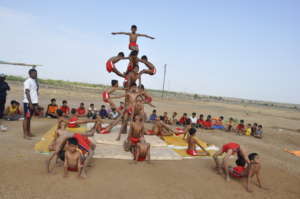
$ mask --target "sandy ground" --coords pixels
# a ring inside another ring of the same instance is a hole
[[[24,199],[43,198],[79,198],[154,198],[177,198],[181,199],[188,198],[206,199],[233,198],[277,198],[283,199],[300,198],[300,158],[291,155],[283,151],[285,148],[289,149],[300,150],[300,113],[292,110],[276,109],[252,106],[232,105],[219,103],[188,101],[178,101],[174,99],[163,100],[155,98],[155,104],[159,113],[166,111],[170,113],[175,110],[181,115],[184,111],[190,114],[194,112],[206,114],[210,113],[214,116],[223,115],[227,118],[232,117],[243,119],[250,123],[255,122],[264,124],[265,139],[259,140],[251,137],[237,136],[232,133],[212,131],[201,131],[199,135],[201,139],[219,146],[230,141],[238,142],[250,152],[257,152],[261,155],[263,183],[269,190],[262,190],[253,184],[254,193],[245,192],[245,180],[233,180],[228,183],[213,170],[213,161],[203,159],[175,161],[154,161],[150,164],[144,163],[134,164],[130,161],[123,160],[95,159],[92,167],[88,172],[88,178],[84,180],[78,179],[73,173],[66,179],[62,177],[62,168],[57,169],[57,174],[47,175],[44,164],[47,156],[35,153],[33,149],[34,145],[48,129],[55,124],[55,120],[47,119],[34,119],[32,132],[38,136],[32,141],[22,140],[21,122],[3,122],[10,128],[8,132],[0,133],[0,180],[0,198],[20,198]],[[85,88],[80,90],[46,89],[41,88],[41,104],[46,105],[51,97],[56,97],[60,101],[64,99],[68,100],[71,107],[75,107],[81,100],[87,104],[94,102],[99,108],[102,103],[99,92],[85,92]],[[19,85],[11,84],[12,90],[9,94],[8,100],[13,99],[21,100],[22,89]],[[151,109],[146,108],[149,115]]]

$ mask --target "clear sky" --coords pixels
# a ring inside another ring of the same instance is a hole
[[[109,84],[111,79],[116,78],[115,74],[108,74],[105,69],[105,63],[107,59],[121,51],[128,55],[128,38],[122,35],[114,36],[109,33],[116,31],[129,31],[132,24],[137,24],[139,33],[144,33],[154,36],[155,40],[144,38],[139,38],[140,55],[146,54],[151,62],[157,66],[158,72],[156,76],[143,77],[143,82],[146,88],[161,89],[163,78],[163,65],[167,63],[167,71],[166,88],[170,90],[212,95],[296,103],[300,104],[300,85],[299,81],[300,69],[300,0],[217,0],[213,1],[205,0],[125,1],[62,1],[54,0],[50,1],[30,0],[23,1],[11,0],[0,0],[0,25],[1,29],[0,44],[0,60],[44,64],[39,70],[40,77],[45,78],[69,80],[94,83]],[[27,68],[0,65],[0,72],[25,76]],[[118,65],[121,70],[126,70],[126,61]]]

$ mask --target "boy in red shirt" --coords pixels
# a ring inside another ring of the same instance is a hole
[[[84,103],[82,102],[81,101],[80,106],[77,110],[77,116],[80,117],[84,117],[86,114],[86,110],[84,106]]]
[[[63,114],[63,116],[68,117],[70,113],[70,109],[68,105],[67,106],[67,101],[65,100],[62,101],[62,106],[59,108],[62,110]]]
[[[185,125],[186,121],[188,118],[187,117],[187,113],[184,113],[183,115],[179,120],[177,124],[180,125]]]
[[[245,129],[244,120],[240,120],[240,123],[237,125],[236,130],[236,134],[239,135],[243,135],[245,133]]]

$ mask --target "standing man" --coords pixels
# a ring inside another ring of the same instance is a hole
[[[9,85],[5,81],[6,77],[5,74],[0,74],[0,119],[2,119],[4,114],[5,106],[6,101],[7,91],[11,90],[10,89]],[[7,128],[1,124],[1,120],[0,123],[0,131],[4,131],[8,129]]]
[[[31,118],[38,106],[38,91],[39,87],[37,81],[37,71],[34,69],[30,69],[29,72],[29,77],[24,83],[24,101],[23,99],[24,107],[24,116],[23,127],[24,139],[29,139],[34,136],[31,132],[31,127],[30,129],[31,123]]]

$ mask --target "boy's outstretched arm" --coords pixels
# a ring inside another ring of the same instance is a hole
[[[126,32],[112,32],[113,35],[121,34],[124,35],[130,35],[130,33]]]
[[[156,39],[154,37],[144,34],[137,34],[138,36],[143,37],[149,38],[152,39]]]

